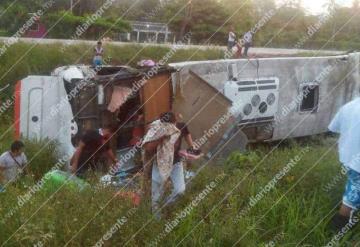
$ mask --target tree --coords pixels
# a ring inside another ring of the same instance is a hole
[[[352,4],[352,9],[357,10],[359,10],[360,8],[360,0],[354,0]]]
[[[226,44],[227,34],[230,26],[234,26],[239,39],[245,32],[250,30],[274,9],[273,15],[255,32],[254,41],[258,46],[293,47],[301,38],[306,37],[309,27],[319,22],[321,15],[312,15],[305,12],[301,5],[302,0],[190,0],[116,0],[112,5],[80,38],[96,39],[106,28],[110,28],[120,17],[119,24],[111,28],[111,32],[129,31],[130,27],[126,20],[138,20],[170,23],[171,30],[180,40],[186,32],[192,31],[192,42],[201,43],[210,39],[209,43],[220,44]],[[329,17],[315,34],[308,38],[307,47],[312,44],[312,48],[319,48],[329,41],[333,48],[346,49],[357,46],[360,41],[360,14],[360,0],[353,0],[353,6],[349,8],[336,4],[336,0],[327,0],[323,15]],[[80,25],[87,21],[87,17],[93,14],[107,0],[74,0],[75,6],[72,16],[67,12],[70,7],[70,0],[55,0],[55,4],[48,10],[42,18],[48,25],[53,25],[61,13],[67,13],[62,21],[58,23],[49,36],[54,37],[69,38],[74,34],[76,26]],[[0,34],[10,36],[17,32],[21,26],[25,24],[30,17],[29,13],[36,12],[47,0],[0,0],[0,13],[2,13],[0,24]],[[273,42],[268,44],[269,39]]]
[[[253,1],[241,0],[223,0],[222,5],[225,10],[227,14],[227,18],[230,18],[229,21],[227,25],[227,30],[231,26],[235,27],[235,29],[239,36],[251,29],[251,28],[254,24],[255,20],[256,10],[254,7]]]
[[[191,25],[193,10],[193,5],[192,0],[190,0],[186,3],[185,7],[184,16],[181,24],[180,33],[180,39],[183,39],[184,36],[186,31],[189,27]]]
[[[62,22],[57,25],[50,31],[48,36],[54,38],[70,38],[76,34],[78,39],[84,38],[93,39],[97,39],[105,32],[109,32],[108,36],[115,33],[125,32],[129,32],[131,29],[129,23],[121,19],[116,21],[116,24],[114,19],[101,17],[96,19],[94,22],[89,22],[89,16],[77,16],[65,11],[54,13],[49,14],[43,18],[44,23],[48,26],[52,26],[58,19],[62,18]],[[84,28],[78,29],[78,27],[83,27],[87,23],[91,24],[88,28]],[[76,32],[81,29],[81,36]]]
[[[168,5],[165,19],[172,19],[170,26],[172,31],[176,33],[179,39],[186,33],[190,31],[192,32],[192,41],[199,43],[206,41],[210,38],[213,43],[225,43],[226,28],[223,24],[227,21],[227,15],[221,4],[215,0],[192,0],[190,5],[188,0],[176,0],[171,4]]]
[[[135,21],[149,21],[149,16],[151,20],[159,21],[162,17],[161,13],[165,11],[159,7],[161,7],[161,0],[139,0],[136,2],[133,0],[120,0],[114,3],[112,7],[108,12],[108,15],[115,18],[124,15],[124,19]]]
[[[18,29],[25,23],[29,16],[29,14],[28,10],[25,6],[20,4],[10,5],[10,3],[6,3],[3,5],[3,10],[0,12],[2,13],[0,25],[0,29],[2,29],[6,30],[8,36],[12,35],[17,32]]]

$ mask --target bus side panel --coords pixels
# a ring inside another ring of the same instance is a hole
[[[67,94],[63,82],[60,78],[51,76],[30,76],[22,80],[18,88],[21,88],[20,96],[18,98],[18,113],[15,112],[16,117],[15,121],[18,122],[19,127],[17,131],[19,136],[29,139],[40,140],[47,139],[59,142],[61,152],[68,155],[71,155],[74,149],[71,142],[72,129],[76,129],[72,122],[73,118],[73,115],[70,104],[67,99]]]
[[[21,101],[21,89],[22,81],[18,81],[16,84],[15,89],[15,96],[14,115],[14,119],[15,135],[15,139],[20,139],[20,117],[21,111],[20,107]]]

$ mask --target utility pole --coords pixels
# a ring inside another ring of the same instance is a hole
[[[73,0],[70,0],[70,12],[73,13]]]
[[[329,13],[327,14],[332,15],[336,14],[335,13],[336,7],[336,0],[329,0],[327,4],[327,9]],[[330,40],[328,41],[333,42],[334,42],[335,37],[337,30],[336,26],[337,28],[336,18],[333,17],[332,20],[333,27],[332,30],[332,36]]]
[[[191,22],[192,16],[193,5],[192,4],[192,0],[188,0],[187,6],[185,10],[185,15],[181,25],[180,34],[180,39],[184,39],[183,38],[185,34],[186,28],[189,24]]]

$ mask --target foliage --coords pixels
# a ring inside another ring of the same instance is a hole
[[[107,33],[106,37],[107,36],[112,36],[116,33],[131,31],[130,25],[126,22],[122,20],[114,20],[110,18],[98,18],[93,22],[90,15],[80,16],[73,15],[72,13],[63,11],[59,11],[61,12],[51,13],[45,16],[42,20],[50,27],[54,27],[49,30],[48,37],[57,38],[68,38],[74,36],[78,39],[85,38],[93,38],[97,39],[99,35]],[[92,25],[89,28],[84,34],[76,36],[77,32],[77,27],[83,25],[88,22]],[[61,20],[61,25],[52,26],[59,20]]]
[[[0,59],[0,88],[8,84],[12,87],[3,92],[0,92],[0,100],[10,98],[16,81],[20,80],[29,75],[49,75],[55,68],[72,64],[91,64],[93,53],[93,47],[89,45],[69,45],[67,46],[63,44],[39,45],[34,46],[30,44],[23,43],[19,43],[10,47]],[[170,51],[170,47],[147,46],[133,45],[114,46],[105,44],[105,56],[106,60],[110,60],[109,63],[115,65],[126,65],[135,66],[138,61],[142,59],[146,59],[150,58],[158,62],[161,59]],[[168,62],[179,62],[189,60],[195,61],[203,60],[220,59],[224,53],[220,50],[177,49],[176,53],[171,58]],[[11,115],[11,108],[7,113]]]
[[[315,15],[307,12],[301,5],[301,1],[297,0],[283,2],[272,0],[165,0],[140,0],[136,1],[128,0],[117,0],[104,14],[81,38],[96,39],[102,34],[120,17],[120,22],[110,29],[112,34],[129,30],[129,24],[124,20],[138,20],[168,23],[179,40],[188,30],[193,32],[192,42],[196,44],[207,42],[214,44],[226,44],[229,27],[234,26],[238,38],[242,37],[245,32],[252,29],[265,16],[272,10],[276,13],[255,34],[254,45],[258,46],[294,48],[299,41],[306,38],[299,48],[346,49],[344,50],[359,49],[360,17],[358,14],[360,10],[359,1],[355,0],[352,7],[345,7],[334,4],[334,0],[329,0],[329,4],[325,5],[323,15]],[[15,3],[9,0],[2,0],[0,4],[0,11],[4,13],[1,17],[0,29],[6,30],[7,35],[15,33],[28,19],[28,13],[35,12],[47,0],[20,0]],[[59,22],[51,33],[50,37],[71,38],[74,34],[74,30],[78,24],[84,23],[89,15],[93,15],[106,0],[80,0],[74,2],[73,14],[68,14]],[[47,21],[48,26],[52,26],[60,18],[60,14],[70,10],[69,0],[59,0],[46,12],[44,17]],[[310,28],[318,23],[324,14],[330,14],[330,18],[327,19],[316,33],[312,35],[308,35]]]
[[[329,192],[324,192],[322,188],[340,172],[340,168],[336,152],[329,152],[321,161],[318,157],[335,144],[335,139],[327,139],[327,145],[312,144],[310,150],[279,183],[240,218],[239,214],[249,202],[250,198],[256,196],[287,163],[306,147],[296,144],[292,147],[282,147],[269,154],[266,160],[259,164],[260,161],[273,147],[262,148],[255,153],[243,154],[234,154],[229,160],[225,170],[220,166],[208,165],[191,183],[186,193],[178,202],[162,210],[163,220],[153,220],[146,201],[138,208],[133,208],[126,199],[113,196],[115,191],[109,188],[85,191],[78,193],[63,188],[53,195],[45,191],[38,191],[25,206],[17,210],[0,228],[0,242],[2,243],[12,236],[7,245],[32,245],[43,239],[47,246],[64,246],[69,240],[71,246],[93,246],[118,220],[132,212],[125,224],[118,228],[105,243],[109,246],[123,244],[129,241],[126,246],[142,246],[148,244],[164,231],[166,225],[187,207],[202,190],[220,174],[225,173],[225,179],[219,182],[212,192],[205,197],[193,211],[162,239],[158,246],[174,246],[184,240],[179,246],[231,246],[240,239],[239,246],[264,246],[275,239],[278,246],[286,246],[290,243],[305,246],[324,246],[333,236],[327,226],[332,214],[330,213],[341,198],[343,182],[339,183]],[[0,193],[0,218],[12,210],[18,202],[17,196],[24,195],[33,184],[33,180],[24,178],[22,182],[9,187],[6,193]],[[354,229],[355,234],[350,242],[348,235],[340,242],[342,246],[360,239],[358,229]],[[35,160],[39,167],[45,163]],[[52,237],[44,238],[45,233]],[[256,167],[255,172],[250,171]]]
[[[0,10],[1,16],[0,29],[6,30],[6,32],[12,35],[12,34],[16,33],[19,28],[24,24],[29,17],[28,13],[29,13],[27,8],[23,5],[20,4],[10,5],[10,3],[4,4],[6,3],[2,3],[1,5],[0,3]]]
[[[227,18],[228,18],[227,13],[218,1],[214,0],[193,0],[191,5],[188,4],[189,0],[175,0],[168,5],[163,20],[170,20],[170,26],[173,31],[178,34],[179,40],[186,33],[190,31],[192,32],[192,41],[199,42],[210,42],[214,44],[219,42],[224,44],[224,40],[227,35],[226,30],[222,25]]]

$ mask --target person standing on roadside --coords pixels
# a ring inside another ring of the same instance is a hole
[[[253,36],[251,32],[252,31],[249,31],[245,33],[243,38],[244,42],[244,56],[247,57],[248,57],[248,52],[251,46],[252,46],[253,40]]]
[[[236,52],[234,56],[236,59],[240,59],[242,55],[242,40],[239,39],[236,43]]]
[[[228,51],[231,51],[235,44],[236,39],[236,35],[234,31],[234,27],[231,27],[228,35]]]
[[[103,58],[104,50],[102,46],[102,42],[100,41],[98,41],[97,44],[94,49],[94,56],[93,63],[95,67],[98,67],[103,65]]]

